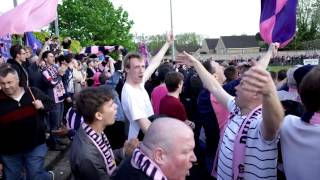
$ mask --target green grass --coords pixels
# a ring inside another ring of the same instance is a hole
[[[291,67],[293,66],[268,66],[268,71],[272,71],[277,72],[283,69],[287,70]]]

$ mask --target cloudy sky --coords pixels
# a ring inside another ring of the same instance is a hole
[[[239,35],[243,34],[252,35],[259,31],[260,0],[172,0],[173,12],[173,23],[174,33],[193,32],[203,35],[207,37],[216,38],[223,35]],[[129,14],[129,18],[135,23],[132,29],[132,33],[145,34],[145,35],[160,34],[170,30],[170,0],[111,0],[116,7],[122,6]],[[1,0],[0,12],[5,12],[13,8],[13,0]],[[19,4],[25,0],[18,0]]]

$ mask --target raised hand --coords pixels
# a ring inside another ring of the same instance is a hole
[[[176,58],[176,63],[180,65],[183,64],[190,66],[192,66],[197,62],[199,61],[191,55],[187,53],[184,51],[183,53],[179,54],[178,55]]]
[[[167,40],[166,41],[170,44],[172,44],[174,41],[174,37],[172,32],[168,33],[167,34]]]
[[[252,67],[246,72],[244,74],[241,81],[242,88],[245,90],[256,93],[259,93],[263,95],[269,95],[272,91],[276,90],[276,88],[274,84],[271,76],[269,72],[263,68],[258,65],[256,65]]]

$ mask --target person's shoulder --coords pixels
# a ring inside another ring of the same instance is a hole
[[[112,179],[115,180],[128,180],[126,179],[135,180],[151,180],[153,179],[149,177],[144,173],[140,170],[135,168],[131,165],[131,157],[125,159],[119,166],[117,171],[115,175]]]

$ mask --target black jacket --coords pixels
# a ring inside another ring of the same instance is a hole
[[[43,92],[36,88],[31,88],[31,90],[34,95],[36,99],[41,100],[44,106],[44,110],[36,110],[33,104],[33,100],[31,94],[28,89],[25,89],[25,92],[19,102],[6,95],[3,91],[0,90],[0,154],[7,155],[11,155],[19,153],[24,153],[31,150],[37,146],[45,143],[45,132],[44,117],[48,111],[52,108],[54,104],[52,100],[47,96]]]
[[[18,63],[17,61],[13,59],[10,59],[6,62],[10,64],[12,68],[13,68],[17,71],[19,78],[19,84],[24,87],[27,87],[28,83],[28,74],[27,67]]]

